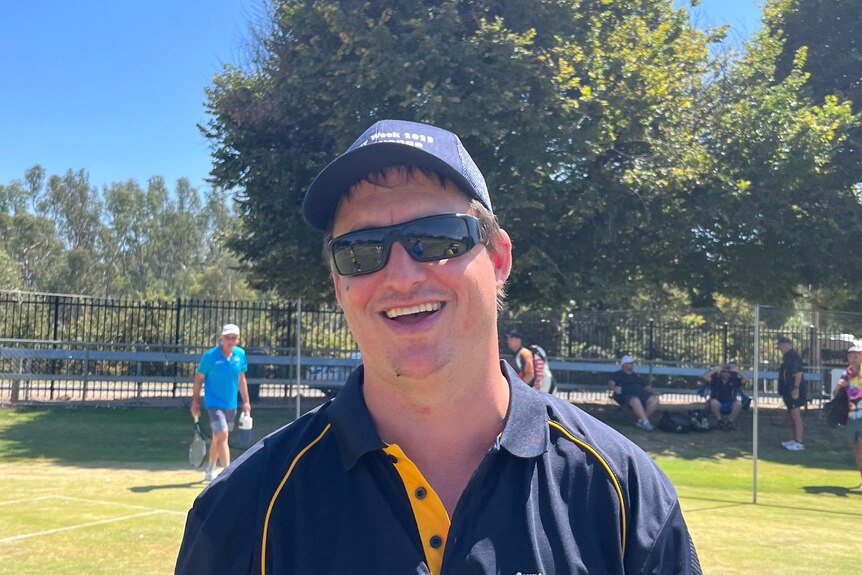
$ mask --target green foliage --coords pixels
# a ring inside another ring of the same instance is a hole
[[[779,31],[771,28],[767,17],[765,28],[752,39],[744,56],[731,64],[711,87],[708,96],[717,103],[713,114],[704,117],[710,153],[717,160],[710,176],[689,207],[696,230],[686,256],[687,269],[681,271],[699,279],[691,291],[720,293],[753,301],[786,304],[800,295],[800,285],[810,289],[834,283],[838,276],[850,281],[860,267],[853,247],[862,231],[862,206],[852,184],[856,181],[838,163],[850,133],[859,126],[859,118],[853,115],[850,104],[829,96],[819,105],[806,96],[805,51],[798,53],[793,69],[782,78],[776,73],[777,61],[784,45]]]
[[[601,302],[627,272],[640,279],[651,257],[664,251],[672,205],[680,194],[685,195],[704,156],[682,127],[693,124],[693,97],[705,68],[708,37],[688,26],[685,15],[659,0],[504,3],[492,1],[273,3],[272,28],[261,35],[254,67],[246,71],[227,66],[208,91],[211,120],[205,133],[214,142],[215,178],[220,186],[242,188],[240,228],[232,244],[250,267],[252,283],[313,301],[329,300],[331,288],[319,254],[319,241],[301,220],[299,210],[305,190],[316,173],[377,118],[395,117],[435,123],[457,131],[486,176],[499,217],[514,239],[517,260],[508,290],[512,306],[555,306],[575,298]]]
[[[797,54],[802,48],[807,53],[803,70],[810,75],[807,85],[818,102],[828,96],[833,95],[852,102],[855,111],[862,111],[862,41],[859,37],[859,31],[862,26],[862,4],[856,0],[771,0],[767,3],[766,18],[767,25],[782,37],[784,41],[777,62],[778,77],[784,77],[794,71]]]
[[[0,265],[5,270],[17,266],[17,280],[6,271],[0,272],[4,287],[34,291],[88,295],[111,298],[168,299],[206,294],[208,298],[254,300],[257,294],[248,287],[236,256],[225,247],[225,239],[237,222],[224,190],[214,188],[204,197],[183,177],[171,192],[162,177],[152,177],[144,190],[136,181],[115,182],[101,190],[91,184],[85,170],[67,171],[64,176],[50,175],[38,165],[27,170],[24,179],[0,186],[0,246],[12,263]]]

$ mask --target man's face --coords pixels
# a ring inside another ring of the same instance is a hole
[[[352,276],[332,275],[337,298],[361,351],[366,370],[380,374],[424,378],[444,368],[459,365],[478,350],[497,349],[497,291],[502,288],[511,268],[511,245],[507,235],[502,230],[493,253],[480,244],[460,257],[433,262],[415,262],[399,242],[393,242],[388,262],[383,269],[366,275]],[[333,225],[333,238],[352,231],[397,224],[432,215],[469,212],[469,201],[458,188],[450,184],[444,188],[417,171],[412,177],[399,170],[387,170],[385,182],[359,184],[338,204]]]
[[[221,336],[221,346],[224,351],[228,352],[232,351],[234,347],[238,344],[239,336],[235,334],[229,334]]]
[[[629,374],[633,372],[634,364],[632,363],[624,363],[626,364],[622,364],[622,369],[625,373]]]
[[[522,341],[520,337],[507,336],[507,345],[510,350],[514,352],[518,351],[522,346]]]
[[[791,349],[791,344],[787,343],[781,343],[777,345],[782,354],[787,353],[787,351]]]
[[[723,368],[720,373],[721,379],[725,382],[729,380],[731,371],[727,368]]]
[[[854,351],[850,351],[852,352],[848,352],[848,363],[855,366],[859,366],[862,362],[862,352]]]

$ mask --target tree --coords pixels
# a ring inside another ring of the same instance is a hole
[[[211,119],[205,131],[214,144],[214,180],[222,187],[239,190],[241,224],[230,244],[249,268],[252,285],[314,300],[329,299],[327,272],[320,259],[320,240],[299,218],[302,197],[313,176],[377,118],[392,117],[431,122],[457,131],[487,178],[498,216],[515,241],[516,266],[508,288],[512,305],[559,305],[573,299],[602,304],[619,285],[661,275],[670,262],[663,257],[653,266],[653,257],[683,240],[673,206],[685,200],[707,157],[686,127],[696,124],[692,105],[706,66],[708,36],[688,26],[686,14],[662,0],[591,0],[518,2],[443,0],[424,2],[274,2],[268,29],[260,30],[252,69],[225,68],[207,92]]]
[[[15,290],[23,288],[23,284],[18,264],[6,251],[1,245],[0,247],[0,290]]]
[[[746,45],[746,53],[712,84],[706,96],[716,103],[713,113],[704,116],[707,147],[716,161],[713,170],[685,207],[695,223],[688,250],[681,254],[680,276],[671,281],[689,286],[693,294],[709,302],[716,293],[767,303],[786,304],[799,295],[801,286],[807,290],[834,283],[839,277],[846,281],[859,277],[860,262],[853,247],[862,231],[862,206],[854,189],[855,177],[842,167],[841,160],[852,132],[859,127],[859,118],[853,116],[850,103],[829,95],[818,104],[810,98],[804,51],[799,53],[790,73],[778,74],[784,44],[781,30],[771,26],[775,16],[768,9],[764,28]]]
[[[807,84],[817,102],[834,94],[838,99],[851,101],[855,112],[862,110],[862,40],[859,36],[859,31],[862,27],[862,4],[856,0],[770,0],[766,25],[780,35],[783,41],[782,49],[777,59],[777,78],[783,78],[794,72],[797,55],[800,50],[805,50],[805,62],[802,69],[809,75]]]
[[[777,78],[783,78],[792,73],[798,58],[804,57],[803,69],[808,76],[806,87],[816,102],[821,102],[831,96],[837,97],[839,101],[849,101],[855,113],[862,115],[862,41],[859,37],[859,31],[862,27],[862,2],[855,0],[771,0],[767,5],[764,24],[783,40],[781,51],[777,58]],[[836,170],[842,170],[862,190],[862,125],[851,130],[835,160]]]

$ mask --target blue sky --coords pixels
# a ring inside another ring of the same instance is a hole
[[[100,187],[133,178],[143,186],[152,175],[163,175],[172,190],[178,177],[186,177],[202,191],[210,168],[210,149],[195,125],[207,123],[204,91],[223,64],[243,62],[248,24],[262,13],[258,0],[0,0],[0,185],[23,177],[25,170],[38,162],[51,174],[61,174],[70,169],[88,171],[91,184]],[[760,9],[757,0],[702,0],[694,15],[698,25],[732,24],[731,38],[745,39],[758,28]]]

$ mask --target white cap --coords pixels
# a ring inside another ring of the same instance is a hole
[[[620,365],[623,365],[629,363],[634,363],[634,358],[630,355],[626,355],[622,357],[620,361]]]
[[[848,353],[851,352],[862,352],[862,344],[857,343],[848,349]]]
[[[229,335],[235,335],[239,336],[240,332],[239,327],[234,324],[226,324],[223,328],[221,334],[222,336]]]

